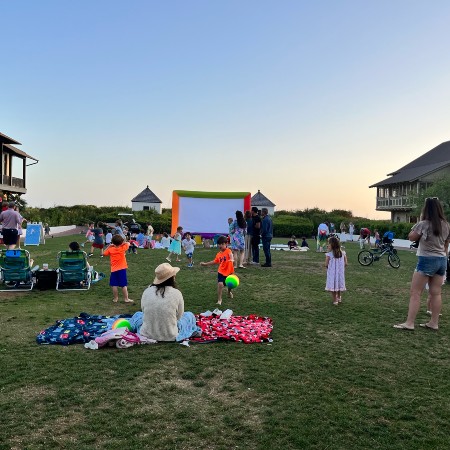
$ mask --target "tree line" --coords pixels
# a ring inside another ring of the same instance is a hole
[[[91,222],[98,222],[113,223],[120,217],[119,213],[133,214],[134,220],[144,226],[150,222],[156,233],[171,232],[172,209],[163,209],[161,215],[153,210],[145,211],[132,211],[130,207],[114,206],[79,205],[67,206],[56,206],[49,208],[36,208],[23,205],[22,213],[29,221],[46,223],[50,226],[77,225],[84,226]],[[372,230],[378,229],[381,234],[389,230],[394,231],[396,238],[406,238],[411,228],[411,224],[398,223],[394,224],[387,220],[371,220],[366,218],[353,216],[351,211],[335,209],[331,211],[327,211],[317,208],[309,208],[302,210],[289,211],[285,210],[276,211],[273,217],[274,231],[275,237],[283,237],[287,238],[293,235],[300,237],[304,236],[310,238],[316,235],[318,225],[324,221],[334,223],[338,233],[341,222],[345,223],[348,229],[349,222],[353,222],[357,231],[362,227],[366,227]]]

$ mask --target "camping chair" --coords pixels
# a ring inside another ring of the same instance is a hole
[[[57,256],[58,262],[56,291],[57,290],[61,291],[66,290],[89,290],[91,283],[91,279],[92,277],[87,260],[87,254],[83,251],[60,251]]]
[[[31,268],[32,261],[29,252],[23,249],[11,250],[2,249],[0,252],[0,273],[1,287],[0,291],[27,291],[33,289],[35,272],[40,267]]]
[[[194,236],[194,240],[196,244],[197,245],[203,245],[202,236],[200,235],[196,235]]]

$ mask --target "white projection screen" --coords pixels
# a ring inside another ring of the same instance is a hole
[[[172,201],[172,234],[174,234],[178,226],[183,226],[183,232],[190,232],[193,234],[198,234],[208,237],[215,234],[228,234],[228,223],[227,219],[230,217],[235,219],[235,213],[238,209],[243,212],[250,209],[251,196],[249,192],[216,192],[182,191],[178,190],[173,192]]]

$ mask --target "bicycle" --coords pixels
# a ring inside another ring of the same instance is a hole
[[[363,250],[359,252],[358,257],[358,261],[361,265],[366,266],[372,265],[373,261],[377,261],[387,254],[389,265],[394,268],[398,269],[400,266],[400,259],[397,253],[392,244],[393,240],[389,240],[392,242],[383,242],[379,248],[367,250]]]

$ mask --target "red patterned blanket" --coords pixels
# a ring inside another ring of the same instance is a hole
[[[268,317],[260,317],[255,315],[243,316],[232,316],[228,319],[219,319],[219,316],[215,315],[204,317],[196,314],[197,324],[202,330],[202,336],[188,339],[192,342],[202,343],[224,340],[234,341],[248,343],[258,343],[265,342],[270,340],[269,336],[273,328],[272,319]]]

